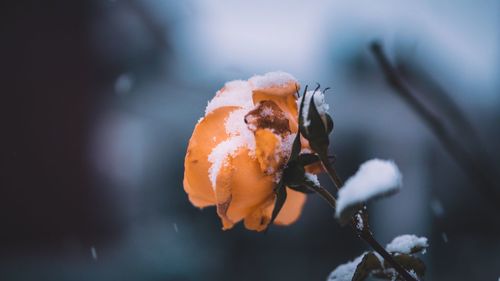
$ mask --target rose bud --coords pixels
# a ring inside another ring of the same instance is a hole
[[[326,161],[329,142],[329,134],[333,129],[333,121],[327,113],[329,106],[325,101],[324,96],[324,92],[320,91],[319,87],[313,91],[305,91],[304,95],[298,100],[300,100],[301,110],[300,122],[301,134],[307,139],[312,150],[320,156],[322,162]]]
[[[281,72],[274,72],[259,76],[255,76],[247,81],[233,81],[226,84],[207,105],[205,115],[197,124],[188,145],[185,161],[184,188],[192,204],[200,208],[216,206],[217,214],[221,218],[223,229],[229,229],[243,219],[246,229],[261,231],[268,227],[276,198],[274,189],[290,156],[292,143],[298,131],[297,89],[299,84],[291,75]],[[287,198],[274,223],[282,225],[291,224],[298,219],[305,201],[305,194],[287,188]],[[308,148],[307,143],[302,146]]]
[[[313,98],[314,98],[314,104],[318,113],[320,117],[326,132],[330,133],[333,128],[333,122],[331,118],[327,113],[329,109],[329,105],[325,102],[324,91],[318,90],[313,91],[307,91],[305,94],[303,107],[302,114],[304,125],[305,130],[307,131],[303,133],[306,134],[312,124],[311,125],[312,114],[310,105]],[[303,100],[299,98],[298,102],[300,103]]]

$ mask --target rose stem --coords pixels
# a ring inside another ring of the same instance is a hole
[[[371,43],[371,50],[386,77],[388,83],[403,100],[421,117],[438,139],[444,148],[457,163],[473,179],[480,183],[475,185],[486,199],[490,201],[499,210],[500,195],[496,192],[494,181],[475,163],[474,158],[470,156],[468,152],[452,137],[441,120],[428,109],[416,98],[414,93],[403,82],[395,68],[392,66],[383,50],[382,46],[377,42]]]
[[[331,164],[330,164],[326,151],[324,152],[319,154],[320,160],[323,167],[327,172],[327,173],[332,181],[335,185],[338,191],[343,185],[342,181]]]
[[[320,186],[311,186],[307,185],[307,187],[319,194],[332,208],[333,209],[335,210],[336,206],[336,200],[334,196],[324,188]]]

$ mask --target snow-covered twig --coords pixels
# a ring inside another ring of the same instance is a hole
[[[412,235],[406,234],[408,235],[402,235],[395,238],[386,246],[386,250],[390,252],[397,253],[406,254],[410,254],[421,251],[425,254],[425,250],[428,246],[428,239],[425,237],[417,237],[416,235]]]
[[[361,204],[383,196],[392,194],[398,191],[401,185],[402,177],[398,167],[391,161],[376,159],[372,159],[362,164],[356,174],[347,180],[344,186],[340,189],[338,193],[336,214],[336,218],[345,220],[345,218],[350,217],[356,210],[349,211],[359,204]]]

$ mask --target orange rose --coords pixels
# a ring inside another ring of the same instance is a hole
[[[290,155],[292,144],[298,130],[297,96],[298,82],[290,75],[280,71],[259,76],[255,76],[247,81],[233,81],[226,84],[208,104],[205,115],[197,124],[189,143],[185,160],[184,188],[192,204],[200,208],[215,205],[224,229],[229,229],[242,219],[247,229],[262,231],[268,226],[274,206],[275,198],[274,188],[280,179],[284,167]],[[305,194],[287,188],[287,199],[275,221],[276,224],[287,225],[297,221],[305,201]],[[303,141],[303,148],[307,147],[307,142]]]

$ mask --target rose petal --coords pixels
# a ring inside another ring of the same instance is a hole
[[[283,207],[276,218],[275,224],[282,225],[288,225],[294,223],[299,217],[301,213],[303,207],[306,200],[306,194],[287,188],[287,198]],[[272,213],[272,208],[271,211]]]
[[[274,193],[269,199],[259,206],[244,219],[244,224],[247,229],[257,231],[262,231],[267,228],[271,218],[271,213],[267,210],[273,205],[275,196]]]
[[[276,135],[269,129],[259,129],[255,132],[256,148],[256,156],[259,162],[260,166],[262,172],[268,175],[272,175],[277,171],[279,167],[283,165],[285,159],[279,155],[281,152],[281,142],[280,138]]]
[[[216,181],[215,196],[217,204],[217,213],[221,219],[223,224],[224,231],[233,227],[234,223],[227,215],[227,212],[232,200],[232,195],[231,191],[232,186],[232,182],[235,169],[234,165],[232,165],[232,158],[228,157],[225,164],[219,171]]]
[[[306,199],[306,195],[300,192],[295,191],[287,187],[287,198],[274,223],[278,225],[288,225],[294,223],[299,218]],[[268,227],[274,207],[275,196],[273,193],[271,197],[259,206],[244,219],[245,227],[250,230],[263,231]]]
[[[227,219],[234,223],[238,222],[253,212],[259,206],[267,201],[273,194],[273,189],[275,185],[274,177],[263,174],[256,159],[249,156],[249,152],[246,148],[242,148],[236,156],[231,161],[231,165],[234,169],[231,175],[230,185],[231,189],[231,200],[226,213]],[[217,184],[216,191],[219,187]]]
[[[207,157],[215,146],[228,138],[225,128],[221,125],[235,107],[222,107],[211,112],[198,123],[195,128],[189,143],[185,160],[184,184],[184,188],[192,204],[201,208],[212,205],[216,203],[214,192],[208,175],[208,171],[211,165]]]
[[[188,197],[190,201],[193,205],[198,207],[201,208],[214,205],[214,201],[209,198],[209,200],[204,199],[207,197],[203,196],[192,196],[188,193]],[[186,179],[187,178],[184,178],[183,183],[185,191],[188,192],[188,190],[191,192],[192,189]]]
[[[282,74],[279,83],[266,80],[264,84],[258,78],[248,81],[236,81],[227,84],[207,106],[206,117],[202,119],[196,127],[190,140],[185,160],[184,189],[188,193],[190,201],[196,206],[201,207],[216,205],[218,214],[221,218],[224,229],[229,229],[236,223],[244,219],[246,228],[259,231],[265,229],[269,223],[275,200],[274,188],[276,184],[276,173],[284,164],[280,154],[281,140],[274,131],[269,130],[255,131],[257,144],[252,149],[252,153],[245,147],[236,148],[224,159],[222,165],[214,173],[215,189],[209,178],[209,171],[213,164],[209,161],[208,157],[216,146],[230,137],[227,133],[224,125],[227,118],[233,110],[243,108],[248,109],[262,101],[273,101],[284,113],[283,118],[288,119],[290,128],[283,134],[287,136],[298,131],[296,92],[298,85],[295,80],[285,81]],[[283,208],[277,218],[275,223],[287,225],[294,222],[299,216],[305,201],[305,195],[287,188],[288,196]]]

